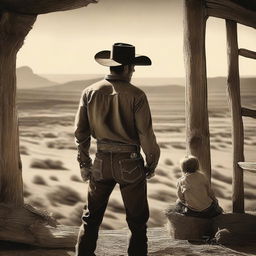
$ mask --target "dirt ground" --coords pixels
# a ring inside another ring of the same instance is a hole
[[[218,245],[213,245],[200,242],[189,242],[185,240],[175,240],[171,238],[165,228],[154,228],[149,230],[148,234],[149,238],[149,256],[202,256],[221,256],[219,255],[232,256],[245,255],[247,256],[256,255],[256,245],[239,246],[233,247],[234,248]],[[101,231],[96,254],[98,256],[107,256],[111,255],[116,256],[123,256],[127,255],[126,250],[128,245],[129,233],[127,230],[110,230],[108,231]],[[73,250],[57,250],[49,249],[49,250],[34,248],[19,248],[9,245],[4,247],[8,249],[1,249],[0,256],[74,256],[75,254]]]

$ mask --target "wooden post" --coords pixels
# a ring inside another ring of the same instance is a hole
[[[203,0],[184,0],[184,50],[186,74],[186,120],[187,142],[187,152],[199,158],[199,160],[201,169],[205,172],[210,180],[211,172],[210,147],[209,131],[208,108],[207,83],[206,68],[205,43],[205,33],[207,16],[206,15],[206,11]]]
[[[233,205],[233,212],[238,213],[244,213],[244,193],[243,172],[242,168],[238,164],[238,162],[244,162],[244,136],[242,114],[241,108],[240,89],[239,66],[239,54],[237,38],[237,23],[226,19],[227,41],[228,69],[228,77],[227,82],[228,90],[232,120],[232,132],[233,154],[233,180],[232,184],[233,188],[233,193],[232,197]]]
[[[16,207],[23,205],[23,193],[22,170],[19,151],[18,116],[16,106],[16,56],[23,43],[24,39],[31,29],[36,19],[37,14],[74,9],[86,6],[90,3],[96,3],[98,0],[44,0],[40,1],[36,0],[1,0],[0,5],[0,203],[10,204]]]
[[[56,247],[56,243],[58,243],[57,247],[63,247],[67,246],[66,239],[70,240],[70,236],[74,241],[74,234],[68,235],[64,229],[64,233],[61,227],[52,230],[41,222],[40,217],[36,210],[32,210],[33,217],[31,217],[31,210],[24,209],[23,191],[22,170],[19,149],[18,117],[16,105],[16,56],[23,43],[24,39],[31,29],[36,19],[37,14],[64,10],[73,9],[86,6],[90,3],[94,3],[98,0],[44,0],[40,1],[36,0],[1,0],[0,5],[0,210],[1,225],[3,235],[0,239],[5,240],[15,241],[15,238],[20,239],[19,242]],[[20,213],[17,219],[13,222],[18,212]],[[7,205],[10,209],[6,209]],[[12,217],[9,216],[13,213]],[[17,227],[19,228],[18,234]]]
[[[6,12],[2,12],[0,20],[0,153],[0,203],[11,204],[16,207],[23,204],[23,188],[21,164],[19,150],[18,119],[16,105],[16,55],[23,43],[25,37],[30,30],[37,16],[25,15],[19,15]]]

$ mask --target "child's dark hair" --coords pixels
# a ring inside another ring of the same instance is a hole
[[[197,158],[194,156],[190,155],[185,157],[180,161],[181,169],[184,173],[192,173],[196,172],[199,168],[199,162]]]

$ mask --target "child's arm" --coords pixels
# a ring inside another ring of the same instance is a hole
[[[176,184],[177,190],[177,195],[178,199],[182,202],[185,202],[185,198],[184,195],[181,190],[181,186],[179,182],[179,179]]]

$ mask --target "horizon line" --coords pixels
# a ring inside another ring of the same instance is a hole
[[[108,73],[73,73],[35,73],[33,74],[42,75],[54,75],[67,76],[65,75],[72,76],[81,76],[85,75],[96,76],[104,76],[108,74]],[[164,78],[168,79],[173,78],[179,79],[183,79],[187,76],[138,76],[140,77],[133,76],[133,78],[141,78],[145,79],[156,78]],[[227,77],[226,75],[216,75],[214,76],[207,76],[207,78],[215,78],[222,77],[220,78]],[[249,77],[252,78],[256,77],[256,75],[240,75],[240,78],[244,77],[249,78]]]
[[[87,76],[85,75],[92,76],[104,76],[108,74],[108,70],[104,73],[44,73],[38,72],[40,73],[34,72],[34,69],[27,65],[23,65],[15,68],[17,69],[22,68],[26,68],[31,69],[32,73],[37,75],[46,76]],[[164,75],[160,76],[156,75],[152,76],[153,75],[147,76],[137,76],[137,72],[133,77],[133,78],[138,79],[148,79],[153,78],[158,79],[162,78],[163,79],[184,79],[186,78],[186,74],[183,75],[185,76],[170,76]],[[240,75],[240,78],[252,78],[256,77],[256,75],[254,74],[249,74],[247,75]],[[227,77],[227,73],[226,75],[222,74],[223,75],[208,75],[207,78],[214,78],[223,77]]]

